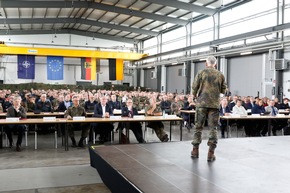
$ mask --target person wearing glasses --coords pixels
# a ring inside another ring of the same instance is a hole
[[[5,130],[6,133],[9,141],[10,147],[11,149],[13,146],[13,142],[12,133],[15,129],[17,131],[18,135],[18,136],[16,144],[16,151],[20,151],[22,140],[24,133],[25,129],[25,125],[21,124],[17,124],[13,125],[8,125]],[[12,106],[7,109],[7,113],[6,117],[11,117],[26,118],[26,111],[24,107],[22,106],[21,105],[21,100],[22,100],[20,96],[15,96],[13,99]]]

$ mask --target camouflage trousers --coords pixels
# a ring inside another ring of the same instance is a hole
[[[167,135],[164,130],[164,126],[162,122],[160,121],[152,121],[154,122],[149,122],[147,126],[153,129],[155,132],[158,138],[162,141],[163,137],[166,135]]]
[[[69,137],[74,137],[74,130],[79,130],[83,131],[81,133],[81,137],[86,138],[88,135],[90,128],[90,124],[86,123],[73,123],[75,124],[70,124],[66,125],[68,126],[68,133]]]
[[[196,108],[195,119],[195,123],[192,145],[195,146],[199,146],[199,145],[202,141],[202,131],[206,120],[206,118],[208,122],[209,134],[208,138],[209,137],[207,145],[213,150],[216,148],[218,139],[217,134],[218,123],[219,115],[219,110],[214,108]]]

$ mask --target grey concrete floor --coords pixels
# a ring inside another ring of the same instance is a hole
[[[34,133],[30,132],[28,136],[28,144],[27,148],[23,142],[22,152],[16,152],[14,148],[11,149],[7,147],[0,149],[0,192],[15,193],[37,193],[76,192],[85,192],[108,193],[110,191],[103,183],[96,170],[90,166],[89,154],[87,148],[70,148],[69,151],[64,151],[64,147],[62,146],[60,136],[58,139],[58,148],[54,149],[54,134],[38,135],[38,149],[34,150]],[[180,129],[179,125],[172,125],[172,141],[179,141],[180,137]],[[145,133],[147,142],[160,142],[150,128]],[[183,128],[183,141],[190,141],[192,138],[192,130],[189,131],[185,128]],[[130,142],[133,143],[138,143],[137,142],[132,132],[130,132]],[[169,135],[169,124],[165,123],[165,129]],[[205,129],[203,135],[203,139],[207,139],[207,129]],[[118,143],[117,134],[114,135],[114,143]],[[77,132],[77,139],[79,139],[80,132]],[[236,137],[236,133],[232,133],[231,136]],[[16,136],[13,136],[13,137],[16,142]],[[239,135],[242,135],[242,131],[240,131]]]

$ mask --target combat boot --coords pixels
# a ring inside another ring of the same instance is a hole
[[[81,137],[78,144],[78,147],[84,148],[85,147],[83,142],[85,139],[85,137]]]
[[[194,158],[198,158],[199,156],[199,147],[197,146],[193,146],[193,148],[191,152],[191,157]]]
[[[213,162],[216,158],[214,154],[214,150],[210,149],[209,148],[207,160],[209,162]]]
[[[76,145],[76,141],[74,137],[71,137],[72,145],[70,146],[74,147],[78,146]]]

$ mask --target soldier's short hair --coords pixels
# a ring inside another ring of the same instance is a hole
[[[22,100],[21,96],[17,95],[13,98],[13,101],[20,100],[21,101]]]
[[[216,64],[217,59],[213,56],[208,56],[206,60],[207,64],[212,65]]]
[[[79,99],[79,96],[78,95],[74,95],[72,98],[72,100],[77,99]]]

